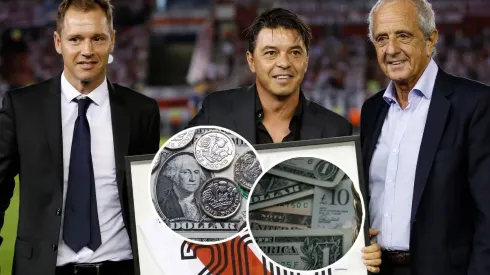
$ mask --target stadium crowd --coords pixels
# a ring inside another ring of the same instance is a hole
[[[359,111],[364,100],[387,85],[387,81],[376,62],[374,50],[367,36],[343,35],[338,32],[336,26],[328,25],[321,36],[314,38],[310,51],[309,67],[302,86],[305,94],[318,103],[349,118],[354,126],[358,125]],[[31,84],[48,78],[60,72],[62,68],[61,59],[54,49],[52,37],[56,15],[57,1],[50,0],[21,0],[0,0],[0,30],[2,37],[0,44],[0,97],[8,89]],[[116,41],[112,64],[108,67],[108,76],[112,81],[143,91],[148,73],[147,59],[149,54],[148,38],[151,33],[151,27],[148,21],[155,1],[140,0],[136,1],[123,0],[117,2],[115,13]],[[447,72],[490,84],[490,26],[470,35],[462,28],[445,30],[440,32],[435,60]],[[207,85],[214,90],[219,90],[248,85],[253,82],[254,77],[249,71],[245,56],[248,44],[233,30],[226,30],[215,36],[215,48],[212,63],[207,67],[206,78]],[[190,98],[190,109],[199,106],[199,98],[208,92]],[[169,7],[178,6],[176,2],[169,1]]]

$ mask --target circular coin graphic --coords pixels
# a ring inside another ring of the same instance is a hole
[[[196,160],[198,161],[200,165],[209,170],[217,171],[225,168],[229,166],[232,162],[234,158],[235,154],[235,145],[232,139],[225,134],[220,132],[208,132],[199,137],[196,142],[194,146],[194,152]]]
[[[206,214],[215,219],[225,219],[233,216],[240,207],[242,198],[237,185],[229,179],[225,178],[213,178],[205,183],[199,193],[201,207]]]
[[[174,150],[180,149],[185,147],[190,143],[193,138],[195,134],[195,130],[186,130],[170,138],[170,139],[165,146],[166,148]]]
[[[237,159],[234,169],[234,178],[236,182],[246,189],[250,190],[257,178],[261,175],[262,171],[259,161],[253,151],[249,151],[244,154]]]

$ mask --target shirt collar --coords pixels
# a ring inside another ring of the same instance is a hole
[[[108,87],[107,80],[105,77],[102,83],[86,96],[90,98],[95,104],[100,106],[107,99],[108,95]],[[63,97],[68,104],[74,99],[82,95],[74,86],[69,83],[65,76],[64,71],[61,76],[61,89]]]
[[[263,117],[263,110],[261,102],[256,88],[255,89],[255,109],[256,121],[257,123],[262,121]],[[300,89],[299,98],[299,102],[297,107],[293,115],[293,118],[301,118],[303,112],[304,104],[304,95]]]
[[[422,94],[421,95],[430,100],[432,96],[436,78],[438,71],[438,66],[432,58],[429,63],[424,72],[412,90],[413,91],[415,90]],[[397,102],[396,98],[396,94],[394,85],[392,81],[390,81],[383,95],[384,100],[390,104],[394,102]]]

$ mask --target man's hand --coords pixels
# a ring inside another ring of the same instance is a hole
[[[381,254],[381,249],[380,245],[376,243],[371,239],[371,245],[366,247],[362,249],[363,255],[362,257],[364,261],[364,263],[369,271],[373,273],[379,273],[380,271],[380,266],[382,261],[381,258],[382,252]],[[370,229],[369,232],[371,238],[377,235],[380,231],[377,229]]]

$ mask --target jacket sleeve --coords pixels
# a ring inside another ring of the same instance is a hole
[[[349,136],[353,135],[353,127],[351,123],[349,121],[348,124],[346,128],[347,128],[346,131],[346,135]]]
[[[145,143],[145,148],[143,154],[155,154],[158,152],[160,145],[160,132],[161,120],[159,107],[157,102],[155,101],[153,105],[150,110],[149,117],[148,132],[147,139]]]
[[[349,120],[348,121],[345,117],[341,117],[342,120],[337,123],[337,132],[336,136],[351,136],[353,133],[353,127]]]
[[[209,124],[209,119],[211,100],[211,94],[210,94],[204,98],[201,109],[199,111],[191,120],[185,128],[191,128],[191,127],[207,125]]]
[[[361,148],[365,147],[364,146],[365,133],[367,129],[365,128],[367,127],[366,122],[366,116],[367,110],[366,112],[367,106],[366,108],[367,102],[366,100],[363,105],[362,105],[360,117],[360,136]]]
[[[19,156],[17,148],[14,113],[12,101],[10,92],[7,92],[4,96],[2,109],[0,109],[0,229],[2,229],[4,222],[5,213],[10,203],[11,197],[12,199],[15,184],[14,182],[14,178],[19,172]],[[3,239],[0,235],[0,246],[3,240]]]
[[[469,141],[468,156],[468,178],[470,186],[470,190],[476,207],[475,220],[475,227],[470,261],[468,269],[468,274],[477,275],[483,275],[490,274],[490,202],[489,198],[490,190],[490,107],[490,91],[485,92],[489,92],[483,100],[479,100],[472,117],[469,128],[468,143]]]

